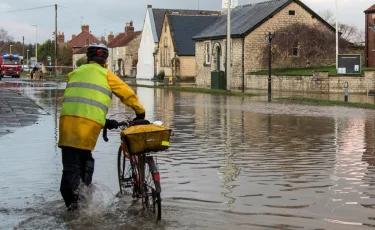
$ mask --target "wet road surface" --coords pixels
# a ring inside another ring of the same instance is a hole
[[[59,189],[62,168],[60,150],[56,147],[59,106],[65,84],[60,84],[9,80],[0,84],[0,88],[9,88],[29,97],[44,109],[49,115],[40,116],[37,123],[17,129],[13,133],[0,137],[0,229],[371,229],[375,228],[375,153],[375,111],[337,107],[326,107],[256,101],[256,98],[229,97],[214,95],[164,91],[160,89],[140,88],[135,89],[146,109],[146,117],[150,120],[161,120],[175,131],[170,150],[159,155],[158,159],[162,188],[163,222],[157,225],[141,212],[141,205],[128,197],[117,198],[118,188],[116,169],[117,151],[120,142],[118,130],[109,131],[109,144],[100,139],[93,153],[96,163],[94,178],[93,198],[78,216],[71,216],[66,213]],[[121,112],[131,115],[132,111],[124,106],[115,98],[109,114]]]

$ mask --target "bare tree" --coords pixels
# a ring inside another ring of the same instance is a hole
[[[359,30],[356,26],[342,23],[338,22],[338,30],[342,38],[352,43],[360,43],[364,42],[365,36],[365,34],[363,30]],[[331,10],[327,9],[328,10],[323,10],[318,13],[323,19],[334,27],[336,27],[336,18],[334,14]]]
[[[331,10],[327,9],[328,10],[323,10],[318,13],[322,19],[323,19],[327,22],[332,25],[336,24],[335,23],[336,18],[335,18],[334,14]]]
[[[12,41],[13,39],[8,33],[5,29],[1,28],[0,29],[0,41],[7,42]]]

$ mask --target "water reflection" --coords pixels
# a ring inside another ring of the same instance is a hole
[[[178,228],[195,229],[209,228],[214,229],[300,229],[358,229],[362,227],[372,227],[375,223],[374,209],[375,187],[375,142],[375,113],[371,111],[338,107],[323,107],[254,101],[254,98],[227,97],[218,95],[188,93],[148,88],[134,88],[145,106],[147,118],[151,120],[161,120],[175,131],[170,150],[159,155],[158,159],[162,179],[164,214],[166,222],[161,228],[172,229]],[[114,206],[128,211],[128,200],[113,200],[118,188],[115,165],[117,149],[120,142],[118,131],[109,131],[110,143],[104,143],[100,138],[94,155],[98,164],[95,174],[95,183],[100,187],[109,210],[100,215],[113,220],[120,225],[126,225],[128,220],[139,219],[130,213],[113,211]],[[59,109],[65,84],[19,85],[17,90],[31,97],[51,114],[51,120],[46,127],[38,126],[41,130],[54,135],[51,141],[56,142]],[[54,196],[52,208],[58,209],[62,203],[57,191],[60,176],[59,153],[57,148],[54,160],[55,172],[50,174],[50,179],[44,182],[41,175],[27,169],[21,174],[12,175],[14,168],[3,165],[1,173],[11,179],[27,173],[36,175],[32,178],[40,186],[50,187],[51,182],[55,184],[55,191],[36,191],[45,196]],[[132,115],[132,110],[123,105],[120,100],[114,98],[109,114],[121,113]],[[92,229],[110,229],[115,226],[99,218]],[[40,159],[50,154],[36,148],[28,149]],[[52,216],[54,224],[45,226],[59,226],[55,223],[67,223],[61,217]],[[68,226],[74,229],[84,225],[69,221]],[[24,188],[26,193],[32,190],[31,186]],[[139,223],[144,224],[148,221],[140,218]],[[14,198],[11,193],[6,193],[9,199]],[[56,143],[43,144],[57,147]],[[11,186],[5,182],[3,186]],[[155,226],[147,225],[150,229]],[[30,226],[23,224],[25,228]]]

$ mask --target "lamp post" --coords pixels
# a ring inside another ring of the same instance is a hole
[[[36,60],[36,65],[38,61],[37,50],[37,25],[31,25],[35,27],[36,31],[36,41],[35,46]]]
[[[272,87],[271,83],[272,81],[271,77],[272,65],[272,40],[275,36],[275,34],[270,32],[265,36],[268,42],[268,55],[269,67],[268,84],[268,102],[271,102]]]
[[[28,54],[30,50],[27,50],[27,66],[29,66],[29,59]]]
[[[11,49],[13,45],[10,45],[10,53],[8,54],[12,54]]]

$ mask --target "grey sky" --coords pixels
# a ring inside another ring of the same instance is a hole
[[[95,36],[101,36],[107,34],[112,31],[116,34],[123,31],[125,26],[125,22],[133,19],[136,31],[142,29],[147,4],[151,4],[155,8],[198,9],[198,0],[104,0],[84,0],[58,0],[54,1],[48,0],[1,0],[0,5],[0,12],[57,4],[59,5],[58,16],[58,31],[64,32],[66,40],[71,39],[71,34],[78,34],[80,31],[81,20],[84,24],[89,24],[90,29]],[[22,40],[22,36],[25,36],[25,42],[35,43],[35,27],[31,26],[35,23],[38,27],[38,43],[50,38],[54,29],[54,7],[35,10],[12,13],[0,14],[0,27],[4,28],[17,40]],[[339,20],[344,23],[355,25],[364,30],[364,15],[363,11],[373,5],[375,1],[369,0],[339,0]],[[316,12],[323,10],[329,9],[335,12],[335,0],[301,0],[309,7]],[[213,10],[220,10],[222,0],[199,0],[200,9]],[[257,0],[239,0],[239,4],[247,4],[261,1]]]

